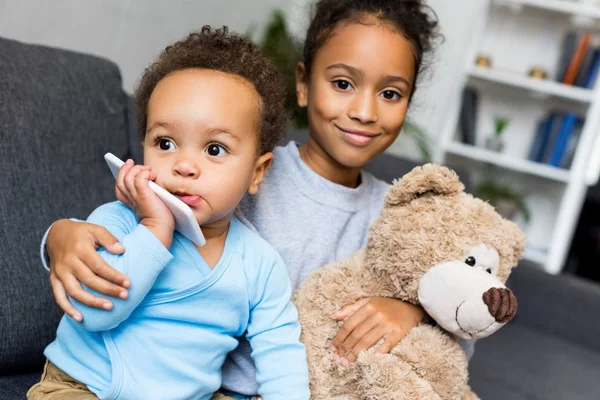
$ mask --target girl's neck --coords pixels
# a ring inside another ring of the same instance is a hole
[[[229,218],[225,218],[201,227],[202,232],[205,238],[206,242],[204,246],[200,247],[196,245],[195,246],[198,251],[210,268],[214,268],[219,261],[222,255],[230,225],[231,215]]]
[[[341,164],[330,155],[310,136],[307,143],[299,147],[299,154],[302,161],[317,174],[330,181],[350,188],[356,188],[359,184],[359,180],[361,169],[360,167],[348,167]]]

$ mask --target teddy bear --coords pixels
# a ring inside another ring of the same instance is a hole
[[[447,167],[427,164],[416,168],[392,184],[386,195],[380,216],[370,225],[366,247],[347,259],[323,267],[311,274],[296,291],[293,297],[302,327],[301,340],[306,348],[309,366],[312,399],[387,400],[478,399],[468,385],[467,358],[457,339],[479,339],[491,335],[515,316],[517,305],[516,297],[504,284],[524,251],[525,237],[517,225],[499,215],[491,205],[466,193],[456,173]],[[416,326],[387,354],[376,353],[377,345],[360,353],[356,362],[348,364],[335,361],[330,344],[343,323],[334,320],[331,315],[342,307],[368,297],[391,297],[422,306],[433,321]]]

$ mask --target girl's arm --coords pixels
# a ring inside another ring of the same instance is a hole
[[[81,314],[70,302],[67,295],[79,302],[91,307],[106,309],[112,309],[112,302],[104,298],[96,296],[82,288],[82,283],[95,292],[114,297],[125,299],[128,295],[127,289],[130,285],[129,278],[106,263],[96,249],[100,247],[113,254],[121,254],[126,250],[123,246],[105,227],[91,223],[63,219],[54,223],[43,238],[41,246],[43,267],[50,265],[50,278],[55,299],[60,308],[68,315],[77,321],[81,321]]]
[[[343,308],[332,316],[339,321],[348,318],[332,342],[333,349],[339,357],[344,358],[343,364],[356,361],[360,351],[368,349],[383,339],[385,340],[376,352],[383,354],[389,353],[406,335],[409,331],[423,321],[427,314],[421,307],[392,298],[375,297],[362,299]]]
[[[296,308],[290,300],[291,294],[291,286],[287,270],[281,258],[277,255],[273,264],[261,269],[257,287],[251,290],[251,302],[250,318],[246,335],[252,348],[252,357],[256,366],[256,376],[259,387],[259,393],[264,400],[275,400],[280,399],[301,400],[310,399],[308,368],[305,349],[299,338],[301,329]]]
[[[376,297],[363,299],[345,307],[332,316],[338,320],[347,319],[342,327],[332,342],[333,348],[339,358],[343,358],[342,364],[356,361],[360,351],[368,349],[379,342],[382,338],[386,338],[376,353],[384,354],[389,353],[407,334],[411,330],[428,317],[423,308],[397,299]],[[473,356],[476,339],[466,340],[458,338],[458,341],[467,356],[468,361]]]
[[[172,259],[172,255],[150,229],[138,223],[134,214],[122,204],[115,202],[100,207],[91,215],[87,221],[103,225],[126,246],[127,250],[123,254],[115,255],[103,249],[97,251],[103,260],[117,270],[128,274],[135,283],[130,290],[129,298],[115,300],[113,308],[108,312],[91,307],[73,300],[74,304],[80,309],[83,317],[82,326],[86,329],[93,331],[109,330],[117,326],[128,317],[143,300],[152,287],[157,277]],[[84,288],[90,292],[95,293],[92,289]]]

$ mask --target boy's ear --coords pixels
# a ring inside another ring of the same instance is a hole
[[[305,66],[303,62],[298,62],[296,69],[296,90],[297,102],[298,106],[303,107],[307,107],[308,85],[308,78],[306,75],[306,70]]]
[[[253,195],[257,193],[259,186],[272,163],[273,158],[274,154],[271,152],[267,152],[258,158],[255,163],[254,169],[254,173],[250,185],[248,189],[248,193]]]

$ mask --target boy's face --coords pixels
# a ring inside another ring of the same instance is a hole
[[[253,85],[239,77],[213,70],[187,69],[170,74],[159,82],[150,97],[147,113],[147,131],[143,144],[145,165],[150,165],[157,176],[156,183],[178,197],[191,207],[200,225],[206,225],[229,218],[246,192],[255,193],[271,161],[272,152],[258,157],[258,131],[261,115],[261,100]]]
[[[415,63],[411,43],[388,24],[374,20],[363,23],[344,24],[336,28],[332,36],[317,50],[312,66],[310,80],[303,76],[304,65],[300,64],[298,68],[297,81],[298,105],[308,107],[308,111],[311,136],[329,157],[345,167],[361,167],[392,144],[400,132],[407,110],[413,85]]]

